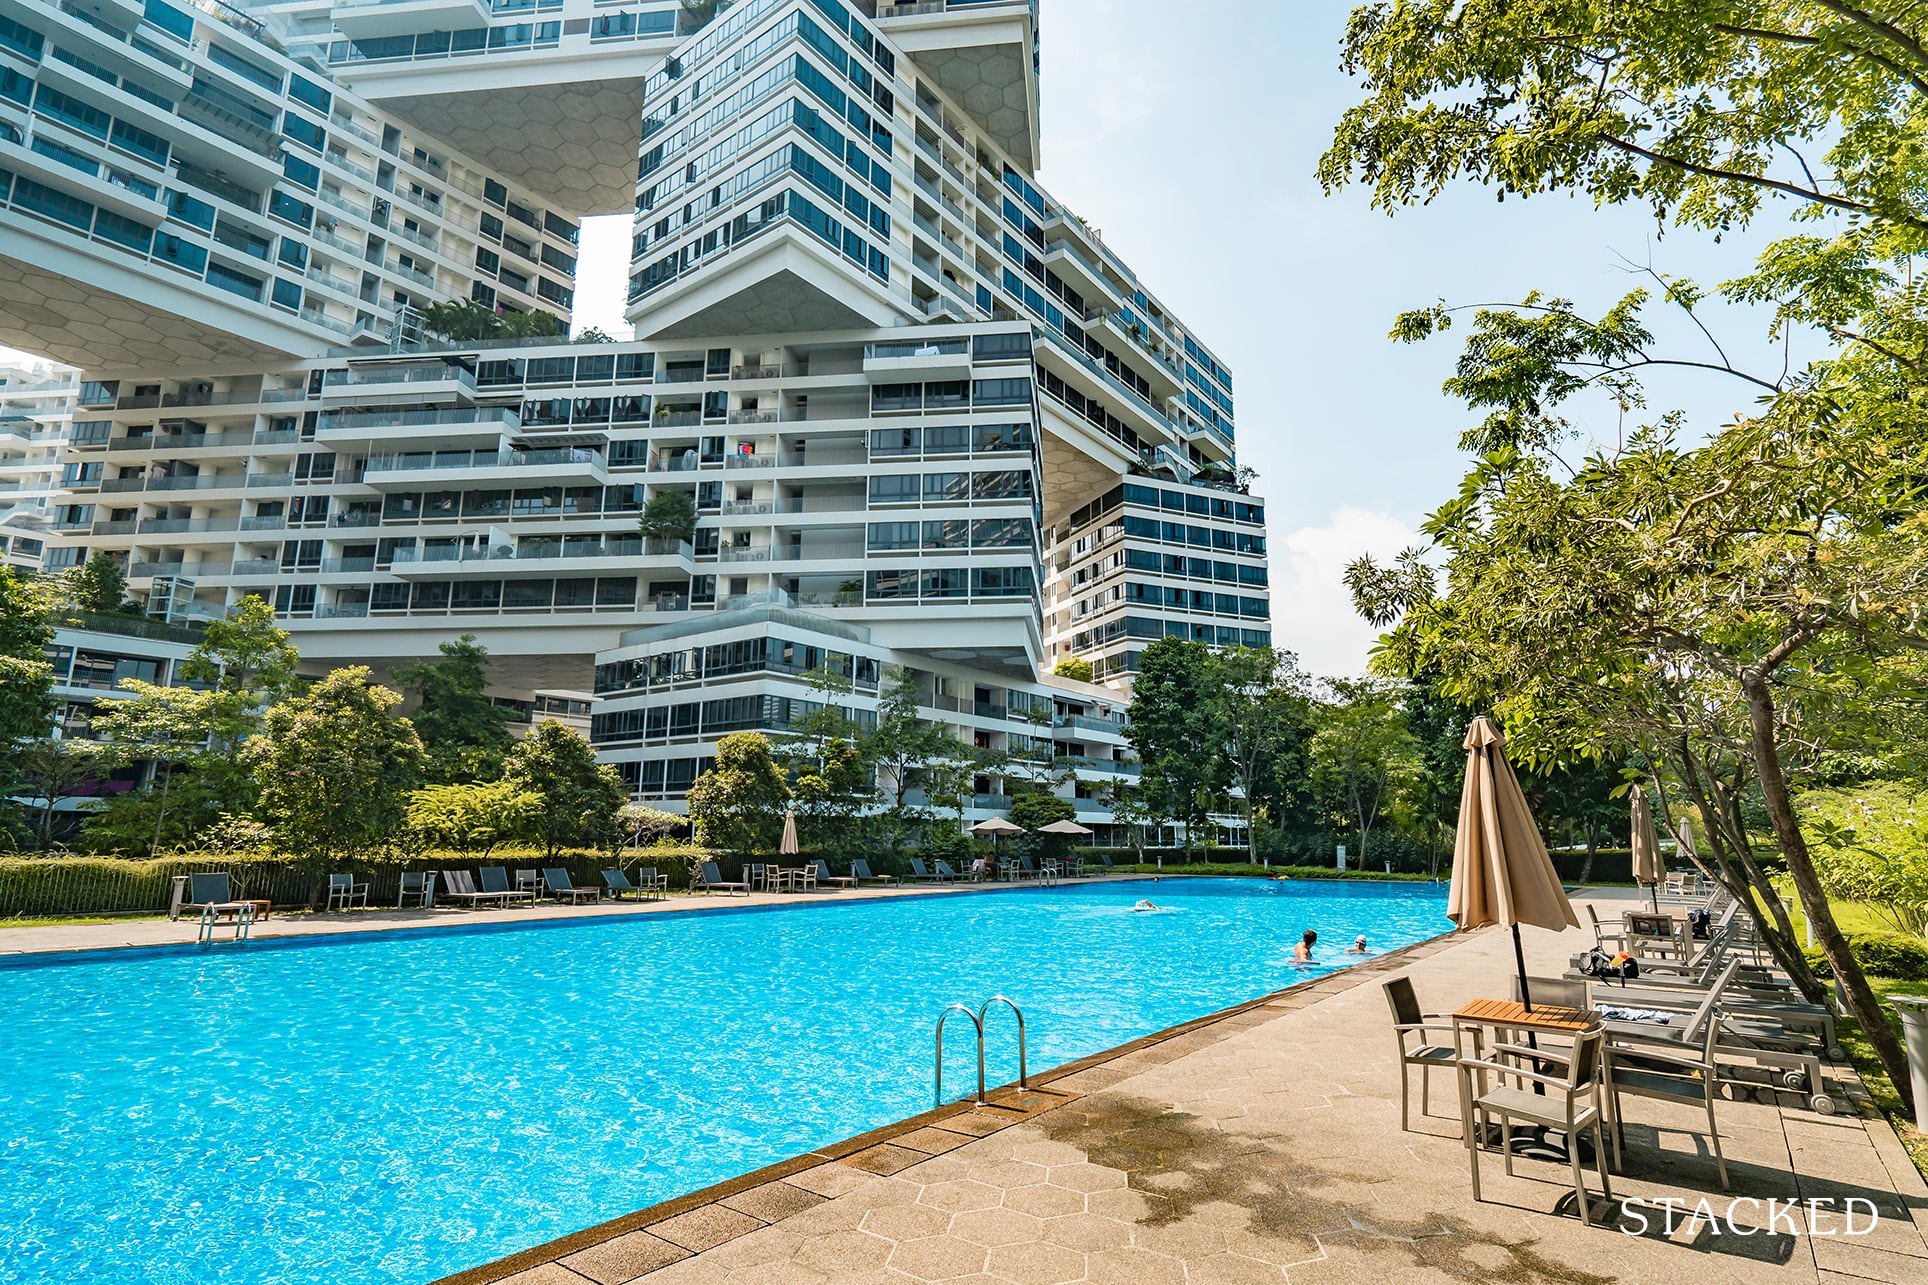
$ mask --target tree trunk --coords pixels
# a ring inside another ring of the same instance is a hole
[[[150,843],[150,859],[158,854],[158,847],[162,832],[171,780],[171,760],[162,765],[162,787],[157,807],[155,826]]]
[[[1597,849],[1597,831],[1589,823],[1585,828],[1586,849],[1582,867],[1577,882],[1584,885],[1590,882]]]
[[[1676,748],[1683,779],[1702,819],[1707,845],[1724,887],[1748,912],[1774,960],[1810,1002],[1825,1001],[1825,988],[1814,976],[1800,950],[1781,899],[1752,854],[1744,829],[1735,834],[1723,815],[1723,804],[1732,801],[1732,790],[1725,798],[1715,796],[1720,787],[1711,778],[1703,785],[1700,765],[1693,759],[1684,740]]]
[[[1741,683],[1748,704],[1753,758],[1768,812],[1811,929],[1835,974],[1837,990],[1843,995],[1904,1104],[1912,1108],[1912,1086],[1902,1046],[1833,917],[1794,812],[1779,757],[1775,733],[1775,706],[1765,677],[1757,671],[1749,671]]]

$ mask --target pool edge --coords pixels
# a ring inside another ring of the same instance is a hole
[[[968,1100],[941,1106],[603,1222],[491,1262],[436,1279],[427,1285],[492,1285],[551,1263],[567,1268],[562,1259],[715,1205],[757,1223],[696,1250],[664,1239],[677,1253],[672,1263],[781,1221],[781,1217],[766,1220],[723,1203],[802,1173],[870,1154],[872,1165],[850,1165],[853,1170],[874,1177],[889,1176],[943,1153],[894,1145],[924,1128],[944,1131],[942,1123],[968,1115],[985,1115],[982,1132],[957,1131],[958,1140],[949,1150],[1083,1098],[1085,1091],[1049,1087],[1131,1057],[1141,1062],[1119,1078],[1182,1057],[1198,1046],[1166,1047],[1219,1026],[1238,1023],[1227,1035],[1271,1019],[1271,1015],[1249,1016],[1266,1009],[1293,1009],[1353,988],[1443,949],[1446,942],[1468,934],[1454,929],[1095,1053],[1030,1077],[1027,1090],[1008,1083],[988,1092],[984,1108]],[[900,1158],[879,1153],[886,1146],[905,1154]]]

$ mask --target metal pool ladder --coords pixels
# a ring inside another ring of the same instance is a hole
[[[255,909],[252,903],[243,903],[235,912],[234,941],[241,944],[250,938]],[[217,908],[211,905],[203,908],[200,921],[198,938],[199,944],[210,946],[214,943],[214,936],[218,920]]]
[[[934,1106],[942,1106],[943,1036],[945,1023],[953,1012],[962,1012],[975,1028],[977,1053],[977,1104],[986,1103],[985,1048],[985,1021],[989,1008],[994,1004],[1002,1003],[1011,1010],[1017,1020],[1019,1049],[1019,1073],[1018,1082],[1020,1089],[1028,1089],[1028,1080],[1025,1018],[1019,1006],[1008,997],[1000,994],[989,998],[975,1012],[967,1004],[954,1002],[946,1006],[937,1022],[935,1036]]]

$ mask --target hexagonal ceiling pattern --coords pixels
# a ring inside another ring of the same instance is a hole
[[[864,328],[874,323],[794,272],[784,270],[756,280],[722,300],[689,316],[653,323],[650,309],[629,314],[639,338],[681,338],[757,334],[786,334],[799,332]]]
[[[51,272],[22,259],[0,258],[0,343],[88,370],[197,366],[233,360],[252,362],[285,358],[288,353],[204,322],[150,306]],[[312,352],[323,352],[326,343],[317,338]]]
[[[633,209],[641,131],[642,77],[583,83],[379,99],[381,105],[470,156],[509,182],[521,185],[563,216],[626,213]]]
[[[1030,51],[1014,43],[924,51],[913,55],[918,64],[952,100],[964,108],[976,123],[1019,163],[1029,169],[1036,166],[1028,85],[1030,65]]]

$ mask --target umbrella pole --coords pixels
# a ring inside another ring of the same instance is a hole
[[[1649,884],[1652,901],[1652,907],[1655,913],[1658,913],[1657,890],[1657,883]]]
[[[1511,925],[1511,931],[1522,1003],[1525,1009],[1530,1012],[1532,1007],[1518,924]]]

